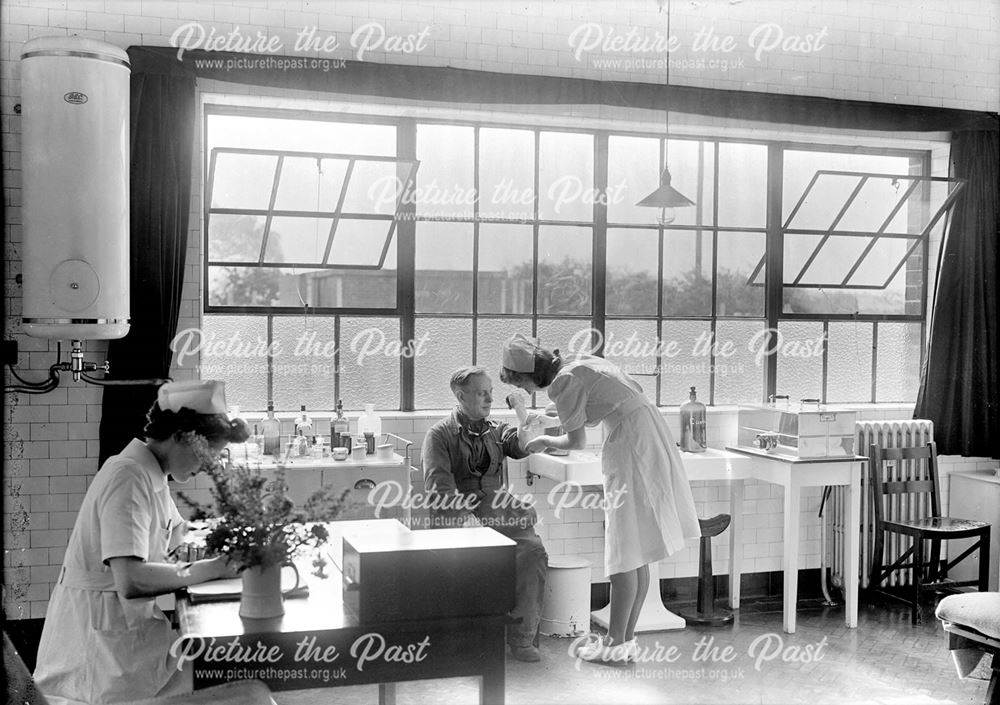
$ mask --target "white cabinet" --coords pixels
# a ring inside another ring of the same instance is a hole
[[[990,542],[990,576],[989,589],[996,592],[1000,586],[1000,478],[991,470],[966,472],[955,472],[950,474],[950,494],[948,516],[985,521],[992,523]],[[954,580],[975,580],[978,576],[978,551],[950,571],[948,577]],[[960,555],[974,540],[954,540],[947,543],[949,557]]]

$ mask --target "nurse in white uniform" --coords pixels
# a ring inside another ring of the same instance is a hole
[[[37,685],[52,705],[92,705],[130,701],[191,691],[190,671],[181,671],[169,651],[177,635],[156,603],[155,597],[195,583],[236,575],[222,557],[187,563],[169,563],[168,554],[180,543],[185,525],[168,490],[167,477],[182,482],[216,462],[228,442],[245,440],[248,434],[245,422],[227,418],[223,382],[196,381],[164,384],[148,414],[144,442],[135,438],[119,455],[108,458],[91,483],[77,517],[58,580],[49,602],[34,675]]]
[[[683,548],[687,539],[700,537],[700,528],[688,479],[674,440],[657,408],[645,397],[639,384],[609,361],[586,354],[563,360],[556,351],[549,351],[522,335],[516,335],[504,345],[500,380],[532,393],[543,388],[554,403],[565,435],[541,435],[526,445],[528,452],[541,452],[549,448],[568,450],[585,448],[587,427],[602,422],[605,427],[602,466],[606,504],[605,568],[611,582],[611,603],[608,635],[591,640],[577,655],[586,660],[618,665],[634,660],[638,647],[633,633],[649,584],[649,564],[663,559]]]

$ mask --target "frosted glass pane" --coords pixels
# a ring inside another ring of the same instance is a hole
[[[474,214],[475,195],[474,174],[474,128],[467,126],[418,124],[416,152],[420,165],[416,174],[416,207],[418,215],[425,217],[455,217],[472,218]]]
[[[669,230],[664,233],[663,260],[663,316],[676,316],[710,315],[712,299],[712,233],[708,231],[680,230]]]
[[[778,325],[780,340],[776,347],[777,357],[776,394],[787,394],[793,403],[803,398],[822,398],[822,344],[823,324],[818,322],[782,321]]]
[[[480,313],[531,313],[533,292],[532,243],[532,226],[481,224],[479,231],[479,280],[478,307]]]
[[[690,386],[696,386],[702,401],[708,403],[710,376],[710,360],[707,354],[701,354],[703,346],[707,345],[711,330],[709,321],[663,320],[661,334],[661,345],[663,353],[661,357],[661,381],[660,404],[670,406],[677,406],[688,399]]]
[[[760,316],[764,315],[764,267],[751,279],[757,265],[764,256],[765,246],[765,235],[761,233],[731,232],[719,232],[718,237],[717,268],[717,316],[733,316],[737,315]]]
[[[265,349],[267,345],[266,319],[262,316],[235,316],[207,314],[203,316],[201,329],[203,346],[200,361],[200,375],[202,379],[217,379],[225,382],[226,400],[229,405],[239,406],[241,411],[266,409],[267,393],[267,360]],[[199,341],[196,336],[191,339],[191,346],[197,345]],[[226,341],[233,341],[234,345],[228,345]],[[250,354],[239,354],[240,350]]]
[[[331,410],[335,404],[336,344],[335,317],[312,315],[307,317],[299,316],[273,317],[272,329],[273,343],[277,352],[274,356],[273,367],[273,399],[276,410],[298,410],[301,404],[305,404],[308,410]]]
[[[872,347],[873,325],[869,322],[830,322],[828,329],[828,358],[827,401],[832,403],[843,402],[871,402],[872,363]]]
[[[399,319],[393,318],[341,317],[340,346],[340,396],[343,400],[345,409],[361,411],[366,403],[374,403],[377,409],[397,411],[400,407],[400,359],[399,350],[400,330]]]
[[[499,373],[501,366],[502,346],[510,338],[518,332],[530,336],[531,324],[530,319],[479,319],[477,332],[476,355],[476,364],[486,367],[494,378],[494,386],[499,385]]]
[[[277,161],[277,157],[245,154],[218,153],[212,183],[211,208],[222,208],[268,209],[269,205]]]
[[[659,186],[660,161],[659,157],[660,143],[658,138],[613,136],[608,139],[608,208],[607,217],[609,223],[655,223],[655,209],[634,205]]]
[[[423,342],[423,353],[415,358],[415,409],[444,409],[453,407],[455,400],[449,386],[450,376],[457,368],[472,364],[472,320],[468,319],[417,318],[415,322],[415,336]]]
[[[721,142],[719,146],[719,221],[721,226],[764,227],[766,219],[767,159],[767,145],[732,143]]]
[[[876,402],[912,402],[916,400],[920,376],[920,355],[923,343],[920,323],[910,323],[880,322],[877,328],[877,345]]]
[[[758,403],[763,399],[764,381],[764,359],[757,360],[757,354],[762,344],[765,325],[764,321],[740,321],[718,320],[716,328],[716,343],[714,404]]]
[[[563,226],[541,226],[539,230],[538,259],[539,286],[538,291],[538,312],[552,314],[591,314],[592,242],[592,229]]]
[[[421,222],[416,224],[415,283],[416,311],[420,313],[472,313],[473,225],[464,223]]]
[[[606,310],[609,315],[657,315],[657,269],[659,233],[655,230],[635,229],[609,229],[607,236]]]
[[[591,328],[589,319],[539,319],[537,323],[537,336],[541,345],[549,349],[559,349],[561,353],[582,352],[590,352],[590,334]],[[549,398],[543,390],[536,394],[536,406],[543,408],[549,403]],[[530,329],[523,332],[528,336]]]
[[[534,132],[527,130],[481,128],[479,139],[479,168],[480,218],[532,219],[534,215]]]
[[[656,333],[656,322],[648,320],[609,320],[606,324],[606,332],[604,357],[632,377],[642,386],[644,394],[653,404],[657,403],[656,394],[656,376],[660,362]]]
[[[539,157],[539,218],[545,220],[574,221],[593,221],[594,182],[593,153],[593,135],[562,132],[542,132],[540,136]]]

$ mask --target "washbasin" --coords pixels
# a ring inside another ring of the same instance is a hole
[[[592,451],[572,451],[566,456],[556,456],[543,453],[531,455],[529,459],[529,470],[538,475],[560,482],[573,482],[583,485],[595,485],[599,486],[603,485],[600,454]]]

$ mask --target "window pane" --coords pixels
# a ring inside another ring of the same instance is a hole
[[[827,401],[832,403],[843,402],[871,402],[873,324],[869,322],[841,322],[831,321],[828,327],[828,362]]]
[[[532,226],[480,224],[479,233],[479,263],[478,272],[479,282],[478,305],[480,313],[532,313],[533,281],[532,256]]]
[[[889,174],[909,174],[910,158],[901,156],[832,152],[784,150],[782,188],[783,224],[786,220],[818,170],[865,172]],[[824,175],[819,178],[791,224],[794,228],[827,229],[859,181],[859,176]]]
[[[701,354],[700,346],[705,346],[710,339],[711,327],[709,321],[663,320],[661,334],[661,343],[663,354],[661,361],[661,382],[660,401],[662,405],[676,406],[688,400],[690,386],[696,386],[699,391],[699,399],[708,404],[709,399],[710,360],[707,354]]]
[[[336,211],[348,164],[348,160],[336,159],[324,159],[297,157],[285,157],[281,168],[274,208],[280,210],[320,211],[331,212]]]
[[[725,226],[756,227],[765,227],[766,222],[767,160],[767,146],[763,145],[719,142],[719,224]]]
[[[228,261],[257,262],[259,257],[265,222],[265,216],[239,215],[211,214],[208,221],[208,245],[209,261]]]
[[[534,132],[525,130],[482,128],[479,135],[479,166],[480,218],[499,218],[530,219],[534,217],[534,196],[535,192],[534,175]]]
[[[200,372],[202,379],[217,379],[225,382],[227,404],[238,406],[243,410],[262,410],[266,407],[267,395],[267,343],[266,320],[263,316],[234,316],[205,314],[202,319],[201,339],[192,338],[191,343],[192,348],[200,342],[205,346],[201,349]]]
[[[838,287],[871,240],[871,238],[839,236],[830,236],[821,245],[817,242],[818,251],[815,252],[815,257],[805,270],[799,282],[803,284],[816,284]],[[786,283],[790,284],[799,276],[801,268],[794,271],[787,271]],[[882,262],[883,273],[882,280],[884,282],[889,271],[884,267],[892,267],[899,262],[898,256],[895,262]],[[795,238],[795,235],[786,235],[786,242]]]
[[[531,319],[512,319],[508,318],[498,319],[481,318],[478,322],[476,350],[476,364],[486,367],[494,378],[494,386],[499,385],[499,371],[502,365],[501,357],[503,344],[518,332],[529,336],[531,329]],[[514,390],[510,388],[504,395]]]
[[[659,233],[655,230],[635,229],[609,229],[607,235],[606,311],[608,315],[657,315],[657,270]]]
[[[211,183],[212,195],[211,208],[221,208],[268,209],[273,186],[277,157],[228,153],[217,153],[214,176]]]
[[[711,290],[712,244],[712,232],[701,230],[666,230],[664,234],[663,259],[663,316],[711,315],[712,298]]]
[[[539,263],[538,312],[552,314],[591,314],[592,232],[591,228],[577,228],[565,226],[541,226],[539,230]]]
[[[395,306],[396,296],[396,273],[394,267],[390,269],[372,270],[333,269],[301,274],[301,281],[291,277],[281,279],[282,305],[301,306],[304,300],[314,307],[391,308]],[[387,257],[387,267],[389,262],[395,263],[394,238]]]
[[[273,399],[276,409],[297,410],[304,403],[308,409],[330,409],[335,405],[336,339],[334,318],[321,316],[278,316],[273,318],[272,327],[273,345],[277,353],[273,355]]]
[[[722,316],[744,315],[749,316],[762,316],[764,312],[764,267],[754,276],[754,271],[764,256],[765,246],[765,235],[761,233],[731,232],[718,232],[717,267],[717,315]]]
[[[341,317],[340,346],[340,396],[344,402],[345,409],[361,411],[366,403],[374,403],[377,409],[400,409],[400,327],[398,318]]]
[[[922,232],[943,204],[948,195],[960,187],[958,183],[935,182],[923,182],[916,188],[907,199],[905,204],[893,218],[885,232],[893,233],[918,234]]]
[[[331,153],[356,153],[380,156],[394,156],[396,152],[396,128],[392,125],[372,124],[368,122],[336,122],[325,120],[292,119],[281,117],[262,117],[210,114],[208,118],[208,148],[223,145],[241,147],[255,147],[279,150],[295,150]]]
[[[464,223],[420,222],[416,224],[415,281],[416,311],[423,313],[472,313],[473,225]]]
[[[765,321],[718,320],[716,328],[715,390],[713,404],[726,404],[758,403],[763,399],[764,385],[764,357],[758,358],[758,352],[764,343],[763,332],[765,328]]]
[[[463,126],[417,124],[417,159],[421,162],[416,177],[416,207],[418,215],[425,217],[455,217],[472,218],[474,213],[475,192],[474,177],[474,128]]]
[[[326,245],[329,235],[332,222],[331,218],[287,217],[272,217],[270,233],[265,251],[265,262],[270,263],[292,262],[322,264]],[[385,224],[381,224],[384,233]]]
[[[261,306],[282,305],[282,297],[295,292],[294,279],[290,290],[287,286],[285,271],[277,268],[225,267],[210,266],[208,270],[208,290],[205,295],[210,306]],[[302,305],[296,300],[294,304],[290,302],[283,305]]]
[[[395,213],[398,199],[401,191],[401,183],[399,173],[401,168],[395,162],[355,160],[342,207],[342,213],[391,215]]]
[[[635,205],[659,186],[660,161],[659,156],[660,142],[659,138],[652,138],[611,135],[608,141],[608,223],[640,223],[655,224],[655,209]]]
[[[540,136],[539,157],[539,217],[544,220],[589,221],[593,219],[594,178],[593,169],[593,135],[562,132],[542,132]]]
[[[877,231],[912,184],[912,179],[894,179],[871,177],[865,180],[860,190],[837,226],[837,230],[856,231]],[[820,188],[824,185],[822,177],[815,188]],[[901,210],[906,210],[905,204]]]
[[[672,181],[672,187],[694,202],[696,206],[676,208],[673,225],[697,225],[713,223],[713,210],[712,195],[714,191],[714,143],[680,139],[670,139],[667,157]],[[655,222],[656,209],[645,208],[653,212],[653,217],[646,222]],[[699,182],[703,185],[699,191]]]
[[[454,405],[455,399],[449,387],[450,375],[459,367],[471,364],[472,356],[472,320],[468,319],[417,318],[415,322],[415,338],[422,342],[422,353],[415,358],[415,409],[448,409]]]
[[[775,348],[777,356],[777,369],[776,394],[787,394],[793,403],[803,398],[822,398],[822,342],[823,326],[821,322],[803,321],[780,321],[778,325],[779,341]]]
[[[658,368],[661,362],[656,330],[656,322],[648,320],[608,320],[606,326],[604,357],[632,377],[642,386],[644,394],[652,403],[656,404],[656,383]]]
[[[378,266],[391,226],[391,220],[342,219],[338,221],[328,263],[338,265],[357,265]],[[395,257],[386,257],[386,265],[393,269],[395,268]]]
[[[916,399],[920,377],[920,355],[923,342],[920,323],[879,322],[877,328],[877,347],[876,402],[912,402]]]

